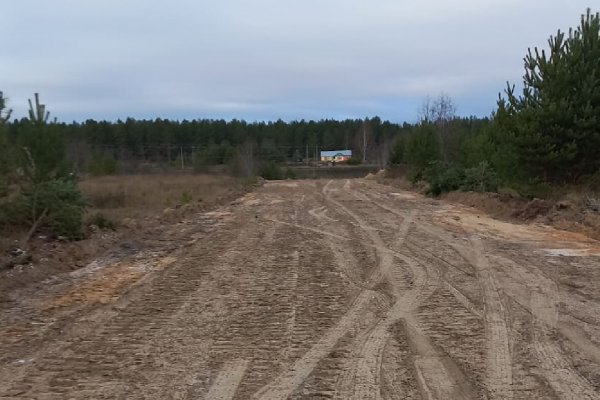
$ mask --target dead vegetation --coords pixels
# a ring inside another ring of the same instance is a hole
[[[153,237],[147,233],[175,223],[186,217],[232,201],[249,188],[237,178],[223,175],[193,174],[147,174],[143,175],[119,175],[90,178],[80,182],[81,191],[90,205],[85,219],[86,239],[73,242],[58,240],[42,232],[33,235],[26,249],[22,249],[21,239],[25,233],[16,229],[3,232],[0,236],[0,302],[8,300],[10,290],[46,279],[50,276],[80,268],[108,251],[127,251],[132,248],[144,247],[144,237]]]
[[[226,175],[164,174],[152,174],[148,175],[118,175],[98,177],[85,180],[80,183],[80,188],[91,205],[89,213],[101,212],[108,218],[120,223],[124,218],[137,219],[147,219],[161,214],[166,210],[187,207],[209,206],[238,193],[242,188],[241,183],[236,179]]]
[[[499,189],[497,193],[485,192],[472,192],[454,191],[442,194],[440,199],[473,207],[485,213],[494,218],[515,223],[534,222],[544,223],[560,229],[585,234],[596,239],[600,239],[600,193],[598,183],[588,182],[584,184],[553,188],[556,190],[548,190],[542,198],[521,196],[515,189],[504,187]],[[413,184],[408,178],[408,169],[400,167],[396,167],[386,170],[385,176],[378,176],[376,182],[399,189],[425,194],[428,190],[428,185],[420,181]]]

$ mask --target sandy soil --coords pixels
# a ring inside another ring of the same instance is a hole
[[[97,260],[84,268],[38,286],[15,292],[0,311],[0,398],[55,399],[452,399],[600,399],[600,243],[579,234],[561,231],[542,225],[515,225],[493,219],[464,206],[443,203],[366,180],[272,182],[216,211],[195,215],[156,233],[156,246],[118,258]]]

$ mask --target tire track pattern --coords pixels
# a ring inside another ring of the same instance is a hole
[[[487,340],[486,345],[486,359],[487,367],[486,382],[492,398],[503,399],[509,399],[513,398],[512,379],[512,360],[510,350],[509,339],[504,308],[489,261],[484,252],[483,244],[479,238],[472,237],[472,243],[476,261],[476,266],[483,291],[485,313],[484,317]]]

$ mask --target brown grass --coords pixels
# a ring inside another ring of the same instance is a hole
[[[119,220],[126,217],[136,219],[162,212],[164,209],[177,207],[187,204],[213,204],[221,199],[229,197],[235,192],[240,190],[240,182],[234,178],[224,175],[190,174],[149,174],[147,175],[122,175],[91,178],[80,182],[80,187],[84,195],[91,203],[90,213],[95,212],[101,212],[107,216]]]
[[[27,247],[33,256],[33,267],[21,267],[13,269],[0,269],[0,305],[9,300],[11,291],[42,280],[50,276],[80,268],[123,241],[138,240],[154,228],[178,221],[182,218],[232,201],[249,188],[239,179],[224,175],[190,174],[119,175],[91,178],[80,182],[80,187],[84,195],[91,204],[87,217],[100,213],[110,221],[114,222],[117,228],[117,232],[107,231],[90,232],[89,238],[75,242],[57,242],[35,234]],[[0,233],[0,267],[7,258],[7,251],[13,244],[24,236],[25,232],[12,231]],[[110,291],[103,294],[91,294],[86,298],[73,293],[73,302],[84,301],[108,301],[112,295]],[[123,282],[115,281],[112,289],[117,290]],[[136,279],[135,274],[127,275],[127,279]],[[64,298],[65,304],[72,300]]]

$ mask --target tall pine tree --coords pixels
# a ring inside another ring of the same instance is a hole
[[[514,142],[520,161],[530,174],[549,182],[563,182],[577,179],[582,175],[596,172],[600,167],[600,14],[594,14],[588,9],[586,14],[581,16],[581,24],[575,30],[569,29],[568,35],[560,31],[548,40],[549,50],[530,49],[524,59],[525,69],[522,95],[516,95],[514,86],[508,85],[505,98],[500,97],[495,119],[505,136]]]

